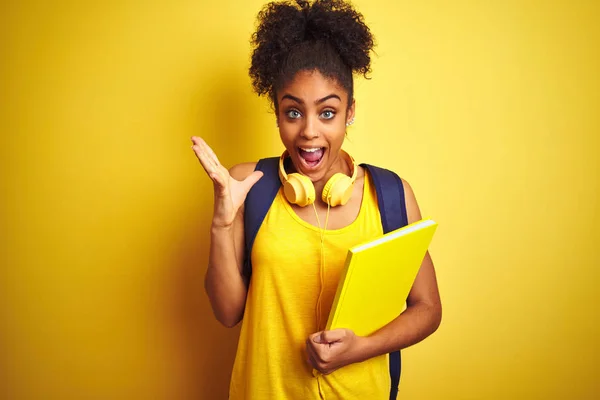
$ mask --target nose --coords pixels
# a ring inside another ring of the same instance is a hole
[[[307,139],[308,140],[319,137],[317,124],[316,123],[313,118],[306,118],[306,123],[305,123],[301,132],[301,136]]]

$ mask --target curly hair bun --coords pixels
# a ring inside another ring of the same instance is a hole
[[[260,95],[269,94],[273,100],[276,89],[293,77],[299,70],[318,70],[325,75],[336,79],[352,94],[352,72],[366,77],[371,70],[371,62],[370,53],[374,46],[374,39],[361,14],[354,9],[349,3],[342,0],[316,0],[312,4],[305,0],[294,1],[270,2],[260,11],[257,18],[258,26],[252,37],[253,52],[249,71],[255,91]]]
[[[370,71],[370,52],[374,45],[372,34],[363,20],[363,16],[352,8],[351,4],[338,0],[325,0],[315,2],[312,7],[308,8],[306,14],[305,40],[323,40],[331,44],[345,63],[353,72],[365,75]],[[300,3],[308,3],[304,1]]]

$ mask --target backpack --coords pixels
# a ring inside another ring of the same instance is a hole
[[[279,157],[272,157],[259,160],[255,169],[263,172],[263,176],[251,189],[246,197],[244,217],[245,229],[245,240],[244,275],[250,278],[252,270],[250,256],[254,240],[265,217],[281,186],[281,182],[278,174],[279,162]],[[368,170],[375,186],[381,218],[381,222],[384,234],[407,225],[408,221],[404,196],[404,189],[400,177],[391,171],[364,163],[360,165]],[[401,371],[401,360],[400,351],[396,351],[389,354],[389,365],[391,384],[390,400],[396,400]]]

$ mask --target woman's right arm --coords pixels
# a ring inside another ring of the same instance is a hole
[[[242,319],[247,295],[247,283],[243,276],[244,246],[244,232],[243,203],[250,188],[262,177],[262,173],[254,171],[256,163],[247,163],[236,165],[229,171],[221,165],[213,151],[202,139],[194,137],[192,147],[203,167],[213,182],[214,190],[214,210],[210,236],[211,236],[209,259],[205,280],[205,289],[207,293],[214,313],[218,321],[228,327],[233,327]]]
[[[226,227],[213,223],[211,227],[211,241],[208,267],[205,279],[205,288],[210,300],[216,318],[224,325],[228,327],[233,327],[242,319],[245,306],[248,283],[243,275],[243,269],[245,245],[244,231],[243,204],[238,210],[232,226]],[[232,178],[244,181],[254,170],[255,163],[235,165],[230,171]]]

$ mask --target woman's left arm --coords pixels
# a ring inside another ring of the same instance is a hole
[[[407,307],[404,312],[391,322],[368,337],[355,336],[353,332],[346,329],[340,329],[316,333],[307,340],[307,346],[308,358],[313,367],[323,373],[329,373],[345,365],[361,361],[408,347],[421,341],[436,331],[441,321],[442,310],[434,266],[431,257],[427,252],[407,299]],[[408,182],[403,180],[408,218],[409,223],[419,221],[422,217],[413,191]]]
[[[391,352],[408,347],[421,341],[436,331],[441,322],[442,309],[435,271],[431,257],[427,251],[407,299],[407,308],[403,313],[390,323],[372,335],[365,339],[363,346],[364,359]],[[403,180],[408,218],[408,222],[412,223],[421,220],[422,216],[413,191],[408,182]]]

